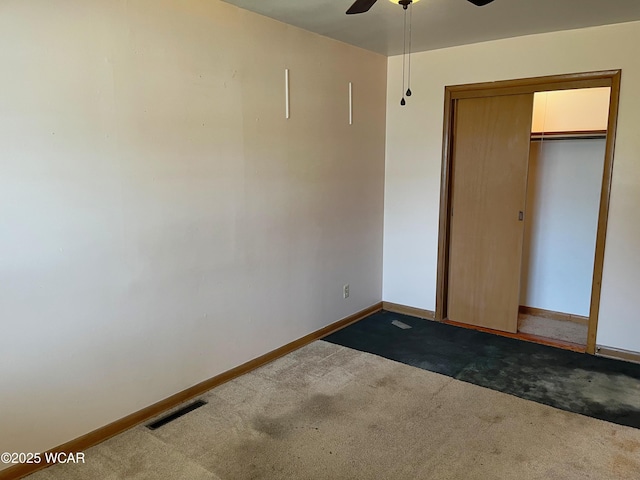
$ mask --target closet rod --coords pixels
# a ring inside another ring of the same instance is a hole
[[[531,141],[548,140],[557,140],[580,139],[601,139],[606,138],[607,130],[590,130],[588,131],[573,131],[551,132],[533,132],[531,135]]]

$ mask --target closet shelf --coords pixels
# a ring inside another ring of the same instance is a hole
[[[531,141],[550,140],[557,140],[580,139],[601,139],[606,138],[607,130],[590,130],[588,131],[572,131],[550,132],[532,132],[531,137]]]

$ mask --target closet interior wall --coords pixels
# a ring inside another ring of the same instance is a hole
[[[521,284],[521,306],[536,309],[588,318],[589,313],[599,208],[606,143],[606,134],[610,88],[597,88],[535,93],[534,112],[529,167]]]

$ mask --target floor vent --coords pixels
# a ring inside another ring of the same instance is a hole
[[[147,428],[154,430],[161,427],[194,410],[198,408],[207,404],[207,401],[199,400],[186,406],[147,425]]]

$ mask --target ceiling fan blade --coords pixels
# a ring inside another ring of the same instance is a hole
[[[351,7],[347,10],[346,14],[350,15],[353,14],[358,14],[367,12],[376,2],[378,0],[356,0]]]
[[[471,3],[477,6],[484,6],[492,2],[494,0],[467,0]]]

